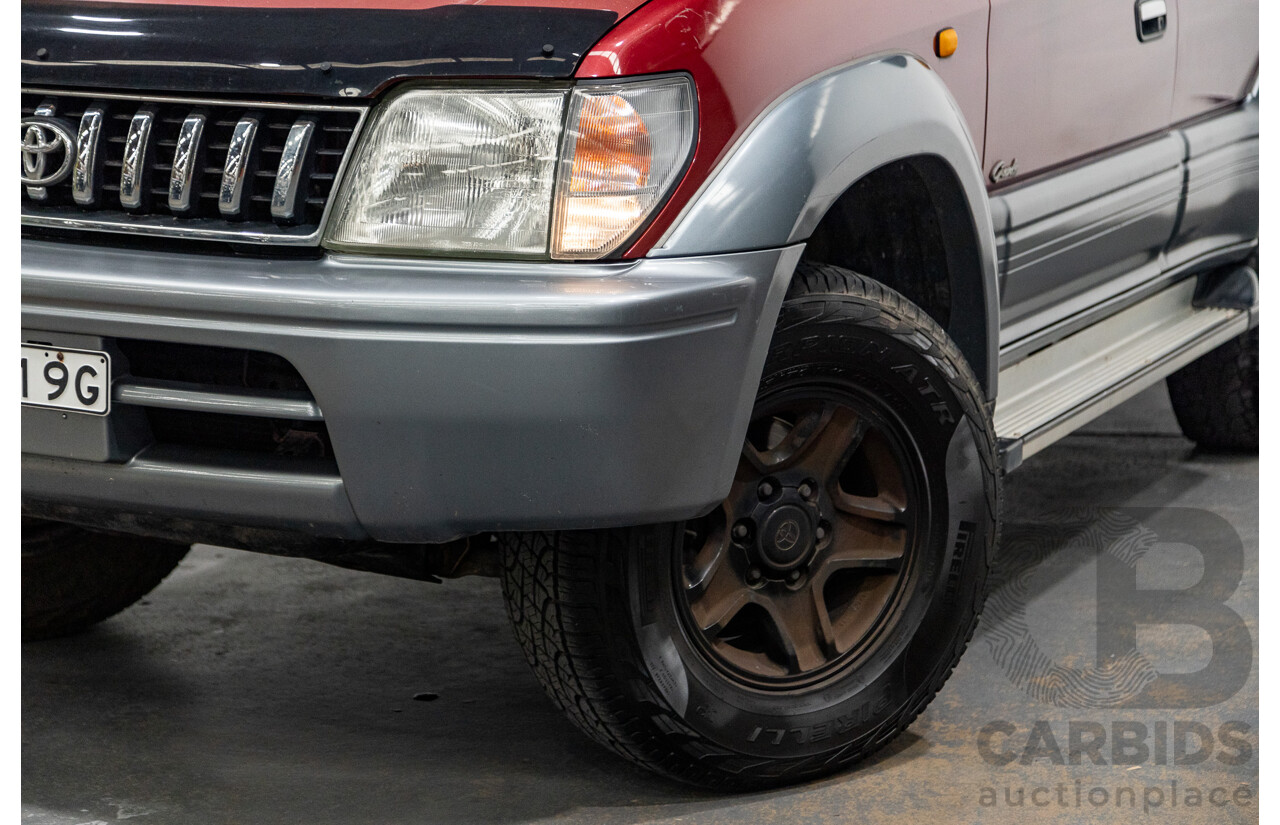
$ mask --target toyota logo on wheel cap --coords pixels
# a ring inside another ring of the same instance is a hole
[[[793,520],[786,520],[777,529],[774,539],[774,543],[777,548],[784,553],[788,553],[794,549],[800,538],[800,531],[799,524]]]
[[[74,159],[75,149],[75,139],[70,128],[59,121],[40,117],[30,117],[22,120],[22,183],[29,186],[41,187],[53,185],[65,179],[69,173]]]

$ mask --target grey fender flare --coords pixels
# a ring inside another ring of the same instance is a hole
[[[940,158],[954,173],[967,203],[977,255],[972,272],[951,274],[968,290],[981,290],[981,295],[967,295],[965,325],[973,325],[960,345],[990,400],[995,397],[998,369],[998,293],[996,247],[989,202],[980,160],[958,107],[941,78],[919,59],[901,53],[858,61],[822,74],[789,91],[758,117],[700,189],[649,255],[653,257],[691,256],[784,246],[807,240],[835,200],[862,177],[893,161],[927,154]]]

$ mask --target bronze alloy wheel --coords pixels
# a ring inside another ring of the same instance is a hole
[[[798,688],[837,674],[874,646],[881,630],[891,621],[910,570],[917,538],[925,530],[923,509],[912,506],[916,491],[923,485],[923,460],[901,423],[882,404],[852,388],[795,389],[780,398],[763,400],[750,426],[732,490],[720,509],[686,530],[685,549],[675,581],[690,633],[707,659],[743,684],[764,689]]]

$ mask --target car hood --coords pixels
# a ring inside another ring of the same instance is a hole
[[[302,95],[331,98],[367,98],[399,79],[446,77],[561,78],[571,76],[585,52],[620,19],[646,0],[504,0],[499,4],[473,0],[208,0],[192,3],[85,0],[26,0],[22,5],[22,79],[24,87],[54,86],[111,90],[228,95]]]

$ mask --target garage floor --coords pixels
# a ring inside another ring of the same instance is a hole
[[[710,795],[640,773],[583,738],[545,699],[511,638],[496,581],[469,579],[438,586],[343,571],[312,563],[198,546],[168,581],[140,605],[84,636],[23,646],[23,822],[32,825],[110,822],[272,825],[276,823],[518,823],[548,820],[579,823],[878,822],[1126,822],[1149,816],[1156,822],[1257,821],[1257,459],[1201,455],[1179,436],[1161,385],[1029,461],[1007,480],[1005,530],[987,613],[969,651],[936,702],[885,753],[842,776],[794,789],[734,797]],[[1242,558],[1243,582],[1191,604],[1174,591],[1193,586],[1205,568],[1228,570]],[[1136,626],[1136,652],[1114,656],[1115,642],[1098,637],[1099,617],[1104,631],[1126,621]],[[1163,601],[1125,596],[1135,588],[1170,593]],[[1101,731],[1105,747],[1084,748]]]

